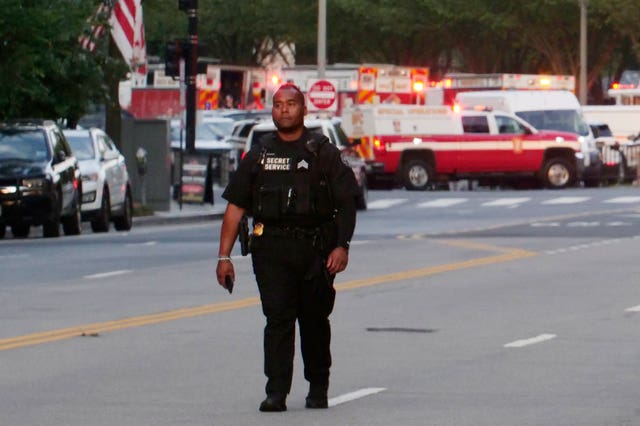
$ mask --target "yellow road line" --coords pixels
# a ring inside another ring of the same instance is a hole
[[[251,297],[234,301],[198,306],[110,321],[89,324],[54,330],[8,338],[0,339],[0,351],[29,346],[87,335],[93,335],[106,332],[152,324],[205,315],[254,306],[261,304],[258,297]],[[335,286],[337,291],[343,291],[397,281],[433,275],[446,272],[505,262],[528,257],[535,256],[535,252],[517,249],[511,249],[463,241],[442,240],[436,242],[462,247],[491,251],[503,252],[502,254],[447,264],[404,271],[341,283]]]

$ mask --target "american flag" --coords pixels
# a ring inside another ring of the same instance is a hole
[[[96,13],[89,18],[91,26],[79,39],[82,47],[90,51],[95,51],[97,42],[104,34],[106,21],[110,26],[113,39],[125,60],[132,70],[134,83],[144,83],[146,76],[146,45],[144,35],[144,26],[141,0],[104,0],[97,9]]]

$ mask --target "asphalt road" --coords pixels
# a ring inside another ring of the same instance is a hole
[[[304,410],[306,387],[298,354],[288,413],[260,414],[256,408],[263,397],[262,352],[262,318],[249,260],[233,253],[238,277],[232,296],[218,286],[213,278],[220,222],[137,227],[128,233],[91,234],[53,239],[0,240],[0,425],[561,425],[640,425],[640,412],[636,370],[640,352],[640,264],[640,192],[635,188],[601,188],[558,191],[503,191],[441,192],[371,191],[370,210],[360,213],[348,270],[338,276],[332,347],[334,359],[329,410]]]

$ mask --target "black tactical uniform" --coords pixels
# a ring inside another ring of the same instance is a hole
[[[276,133],[263,137],[260,146],[254,146],[243,160],[223,195],[227,201],[245,209],[253,218],[253,233],[251,243],[253,267],[260,293],[263,311],[267,321],[264,333],[265,374],[267,379],[266,394],[286,396],[291,388],[295,342],[295,320],[299,325],[305,378],[311,383],[310,394],[314,392],[326,395],[331,364],[329,316],[333,309],[335,294],[333,278],[325,268],[327,256],[336,246],[348,247],[355,227],[357,186],[353,172],[341,160],[340,151],[323,136],[305,130],[301,138],[294,142],[285,142],[279,139]]]

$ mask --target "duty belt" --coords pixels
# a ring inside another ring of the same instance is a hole
[[[255,236],[280,237],[299,239],[312,239],[318,236],[320,232],[318,228],[293,227],[289,226],[280,226],[257,223],[254,225],[253,234]]]

